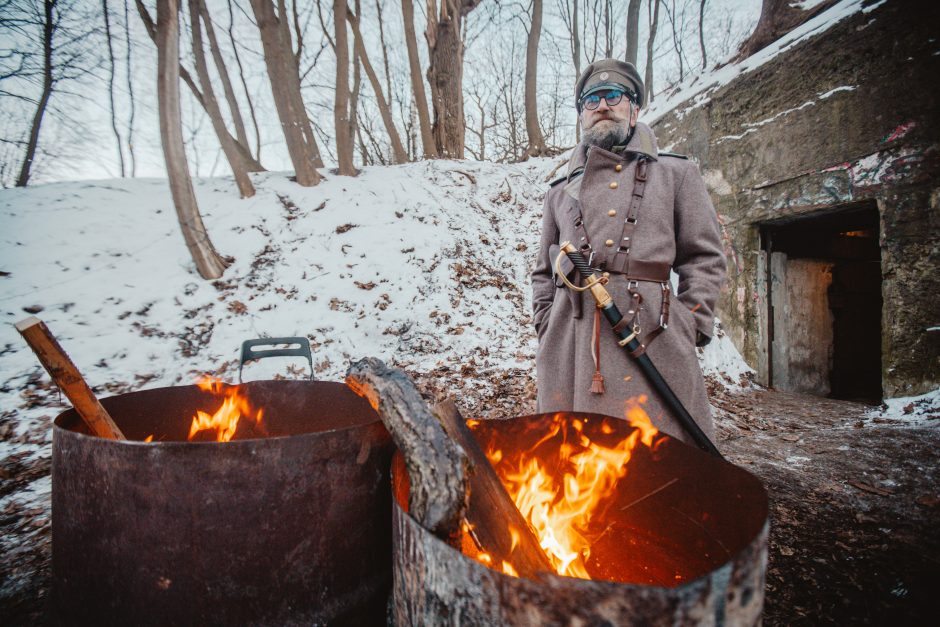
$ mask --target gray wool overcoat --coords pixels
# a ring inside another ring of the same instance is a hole
[[[600,320],[600,369],[605,381],[606,393],[598,395],[590,391],[595,370],[592,355],[595,299],[586,292],[579,302],[555,274],[554,265],[560,243],[567,241],[579,245],[574,225],[580,209],[589,241],[596,252],[595,266],[608,253],[612,256],[620,237],[634,185],[638,154],[648,156],[647,179],[630,250],[631,259],[668,263],[678,275],[678,291],[671,296],[668,326],[647,348],[647,354],[705,433],[713,439],[714,429],[702,374],[695,351],[696,331],[710,337],[713,331],[713,311],[726,271],[717,216],[696,163],[677,156],[660,155],[652,129],[639,122],[627,146],[611,151],[579,144],[570,160],[567,178],[551,186],[544,200],[541,240],[536,266],[532,274],[533,318],[539,340],[536,362],[539,412],[582,411],[624,417],[627,399],[646,395],[645,409],[658,428],[687,442],[691,441],[629,355],[619,345],[605,318]],[[643,298],[639,316],[643,336],[659,327],[663,285],[642,280],[637,287]],[[624,275],[612,275],[607,288],[625,317],[631,302]],[[561,271],[571,278],[577,276],[567,258]]]

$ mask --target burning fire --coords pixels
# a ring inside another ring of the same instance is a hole
[[[657,431],[640,405],[646,401],[645,395],[626,402],[626,420],[636,429],[611,447],[593,441],[585,434],[583,420],[566,418],[562,413],[556,415],[548,432],[515,463],[511,464],[500,450],[487,451],[487,455],[523,516],[528,520],[542,547],[558,574],[590,579],[586,566],[593,542],[587,529],[592,517],[607,498],[614,493],[617,482],[627,474],[627,465],[638,442],[650,448]],[[615,430],[606,423],[601,426],[602,434],[609,435]],[[504,562],[502,570],[509,574],[516,574],[512,566]],[[544,452],[546,443],[555,448],[547,457]]]
[[[239,386],[230,386],[217,379],[206,377],[196,384],[203,390],[225,399],[223,403],[213,415],[198,410],[192,422],[187,440],[193,440],[197,433],[208,430],[216,430],[216,442],[228,442],[233,438],[237,430],[239,421],[242,416],[254,421],[257,426],[262,426],[262,409],[254,410],[246,397],[239,394]]]

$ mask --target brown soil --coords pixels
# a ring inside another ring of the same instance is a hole
[[[940,420],[928,420],[928,427],[910,427],[901,422],[884,419],[862,421],[865,405],[758,389],[731,392],[716,383],[711,388],[721,448],[729,460],[753,472],[764,481],[771,498],[771,530],[764,619],[766,625],[831,624],[927,624],[931,596],[940,586],[940,456]],[[0,459],[0,493],[13,496],[0,513],[0,623],[8,625],[42,623],[50,581],[50,533],[48,500],[26,506],[17,496],[30,481],[49,473],[48,446],[45,454]],[[464,415],[493,418],[532,412],[532,377],[524,371],[494,374],[466,365],[454,371],[443,369],[418,378],[427,396],[440,396],[443,390],[459,391]],[[18,430],[0,427],[4,434]]]

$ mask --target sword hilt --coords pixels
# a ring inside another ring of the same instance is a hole
[[[590,290],[597,303],[597,308],[603,308],[608,306],[613,302],[609,292],[604,288],[609,276],[606,272],[597,277],[596,271],[585,261],[583,257],[571,243],[567,241],[560,245],[561,251],[556,261],[556,271],[562,280],[570,289],[580,292]],[[586,285],[582,287],[576,286],[569,282],[567,278],[560,270],[560,262],[562,255],[566,255],[578,271],[587,281]]]

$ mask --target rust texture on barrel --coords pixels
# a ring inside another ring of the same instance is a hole
[[[668,437],[655,447],[655,453],[640,448],[629,463],[629,474],[618,485],[615,505],[608,509],[625,512],[596,548],[620,580],[596,576],[592,581],[546,574],[538,581],[506,575],[462,554],[423,529],[406,511],[407,481],[399,454],[393,459],[393,612],[396,625],[537,624],[572,625],[759,625],[763,606],[769,522],[766,491],[750,473]],[[549,414],[502,421],[484,421],[475,433],[482,443],[502,430],[512,435],[533,431],[550,418]],[[619,420],[616,427],[628,434],[632,427]],[[603,573],[603,563],[593,566]]]
[[[274,437],[218,443],[184,441],[195,408],[210,410],[218,403],[193,386],[156,389],[101,400],[127,436],[140,441],[151,432],[171,442],[111,441],[84,434],[71,410],[56,419],[53,446],[53,610],[58,624],[233,624],[280,625],[333,623],[384,624],[388,592],[391,585],[388,468],[393,447],[389,435],[370,406],[340,383],[267,381],[244,385],[254,405],[264,407],[266,428]]]

